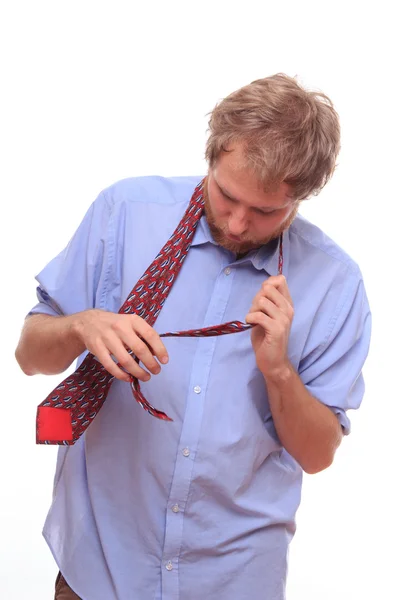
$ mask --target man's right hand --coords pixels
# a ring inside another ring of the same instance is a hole
[[[110,373],[118,379],[125,381],[131,381],[128,372],[142,381],[148,381],[150,374],[160,373],[160,363],[168,363],[168,353],[160,337],[148,323],[138,316],[118,314],[95,309],[84,311],[65,316],[53,316],[42,314],[34,314],[26,318],[19,342],[15,353],[17,361],[25,374],[32,375],[39,373],[52,375],[64,372],[83,351],[89,350]],[[144,366],[139,365],[127,351],[131,350]],[[121,365],[122,369],[117,365],[112,356]]]
[[[115,378],[125,381],[130,381],[129,373],[142,381],[149,381],[151,374],[158,374],[161,369],[159,362],[164,364],[168,362],[168,353],[158,333],[143,319],[136,315],[117,314],[96,309],[92,309],[74,315],[74,328],[78,337],[83,344]],[[141,361],[143,369],[127,351],[132,350],[133,354]],[[125,371],[120,368],[111,356],[122,366]]]

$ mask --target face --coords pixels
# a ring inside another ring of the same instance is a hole
[[[242,254],[259,247],[278,237],[291,223],[295,217],[298,209],[298,204],[290,196],[290,187],[284,183],[279,184],[274,190],[266,192],[252,173],[243,167],[243,157],[241,147],[237,146],[232,148],[230,152],[222,152],[213,168],[209,170],[205,191],[205,214],[213,237],[219,245],[237,254]]]

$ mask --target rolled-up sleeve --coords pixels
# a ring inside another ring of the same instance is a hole
[[[92,204],[86,213],[81,223],[66,247],[54,259],[50,261],[36,277],[38,283],[37,292],[38,303],[34,306],[28,314],[68,315],[93,308],[102,306],[105,287],[107,282],[107,266],[109,262],[109,246],[107,242],[111,211],[105,196],[103,192]]]
[[[327,336],[312,353],[304,359],[300,365],[299,374],[307,390],[316,398],[331,409],[337,416],[345,434],[350,434],[350,419],[346,411],[359,408],[363,397],[365,388],[362,370],[369,351],[371,332],[371,314],[363,282],[360,275],[353,274],[347,279],[348,283],[339,295],[336,304],[336,309],[331,315]]]

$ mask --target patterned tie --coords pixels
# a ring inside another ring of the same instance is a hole
[[[90,352],[76,371],[61,382],[38,407],[36,423],[36,440],[37,444],[66,445],[73,445],[84,432],[102,407],[114,378]],[[203,180],[196,188],[187,209],[175,231],[150,266],[142,276],[119,310],[119,314],[137,314],[153,326],[186,257],[194,234],[204,209]],[[233,321],[224,324],[193,330],[164,333],[159,337],[196,337],[217,336],[245,331],[253,327],[238,321]],[[172,421],[168,416],[151,405],[142,394],[138,379],[130,374],[132,392],[137,402],[151,415],[163,420]],[[279,241],[279,274],[283,273],[282,234]],[[139,359],[130,352],[138,364]]]

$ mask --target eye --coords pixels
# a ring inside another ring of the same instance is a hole
[[[257,214],[262,214],[260,215],[266,216],[274,214],[276,211],[276,209],[270,210],[271,211],[267,211],[260,209],[254,209]]]
[[[235,202],[232,198],[226,195],[225,193],[221,192],[226,201],[233,202]]]

